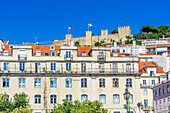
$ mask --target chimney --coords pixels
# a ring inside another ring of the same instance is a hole
[[[117,42],[114,42],[114,47],[117,47]]]
[[[133,41],[133,46],[136,46],[136,40]]]

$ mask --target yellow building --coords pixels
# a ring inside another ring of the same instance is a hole
[[[91,101],[98,100],[102,103],[104,108],[108,109],[112,113],[118,113],[116,112],[125,113],[126,111],[124,108],[125,100],[123,94],[125,91],[125,85],[128,85],[129,92],[131,93],[130,100],[130,106],[135,109],[137,113],[139,113],[139,109],[137,107],[137,103],[141,102],[140,81],[140,74],[138,71],[138,64],[139,58],[132,56],[118,56],[112,55],[111,48],[93,47],[70,47],[66,46],[46,45],[15,45],[3,44],[0,47],[3,50],[0,55],[0,94],[6,92],[9,96],[10,99],[15,93],[24,92],[29,95],[30,99],[30,103],[32,108],[35,112],[44,113],[51,110],[53,108],[53,104],[62,103],[62,99],[68,99],[73,101],[78,99],[80,101],[89,100]]]
[[[145,113],[154,113],[153,94],[152,87],[153,87],[158,84],[162,82],[164,80],[166,80],[166,76],[162,68],[155,62],[139,62],[139,71],[142,72],[140,79],[141,101],[144,106],[143,105],[143,109],[142,112]]]

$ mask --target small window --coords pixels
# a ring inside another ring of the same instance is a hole
[[[118,94],[114,94],[113,97],[113,103],[115,104],[119,104],[120,102],[120,96]]]
[[[56,88],[57,86],[57,79],[55,78],[51,78],[50,81],[50,87],[52,88]]]
[[[45,53],[45,56],[49,56],[49,53]]]
[[[7,78],[3,78],[3,88],[9,88],[9,79]]]
[[[86,56],[86,52],[84,50],[81,54],[81,56]]]
[[[53,45],[52,47],[51,45],[50,50],[54,50],[55,49]]]
[[[72,95],[68,94],[67,96],[66,94],[66,99],[70,101],[72,101]]]
[[[36,51],[36,56],[41,56],[41,51]]]
[[[127,87],[132,87],[132,79],[126,79],[126,83]]]
[[[39,47],[36,47],[36,49],[39,49]]]
[[[106,104],[106,95],[105,94],[101,94],[100,93],[99,98],[100,103],[105,104]]]
[[[19,81],[19,88],[25,88],[25,78],[20,78]]]
[[[81,102],[89,100],[88,99],[88,95],[84,94],[82,94],[81,97]]]
[[[12,49],[13,47],[14,46],[9,46],[9,49]]]
[[[40,88],[41,86],[41,79],[40,78],[36,78],[35,80],[34,78],[34,87],[36,88]]]
[[[57,102],[57,96],[55,95],[50,95],[50,104],[56,104]]]
[[[35,104],[41,104],[41,95],[35,95],[34,99],[35,97]]]
[[[66,78],[66,88],[71,88],[72,86],[72,79],[70,78]]]
[[[86,78],[82,78],[81,81],[81,86],[82,88],[86,88],[87,86],[87,79]]]
[[[147,89],[143,89],[143,95],[147,95],[148,94]]]
[[[115,78],[113,80],[113,87],[119,87],[119,79]]]
[[[9,52],[8,51],[4,51],[4,55],[9,55]]]
[[[55,56],[55,51],[52,51],[51,54],[51,56]]]
[[[99,86],[100,88],[104,88],[105,86],[105,79],[99,79]]]

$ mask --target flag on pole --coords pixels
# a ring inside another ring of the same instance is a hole
[[[88,27],[94,26],[92,24],[88,24]]]
[[[69,30],[72,30],[74,28],[72,27],[68,27]]]

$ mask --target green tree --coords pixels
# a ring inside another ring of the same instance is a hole
[[[62,104],[58,104],[57,106],[55,105],[51,113],[100,113],[101,111],[101,103],[99,101],[89,102],[91,101],[86,101],[82,102],[82,103],[77,100],[73,102],[67,100],[63,100],[63,103]],[[102,107],[102,112],[105,113],[107,113],[107,110],[103,108]]]
[[[28,95],[24,94],[26,93],[21,93],[17,94],[17,92],[13,97],[13,101],[12,99],[8,99],[9,97],[5,94],[1,94],[0,97],[0,112],[11,113],[19,113],[19,111],[22,111],[22,113],[32,113],[32,109],[30,109],[30,105],[28,104],[29,102]]]
[[[113,29],[111,33],[113,34],[117,34],[119,32],[115,29]]]
[[[100,46],[100,43],[99,42],[95,42],[95,46]]]
[[[127,41],[128,40],[132,39],[132,36],[126,36]]]
[[[148,32],[158,33],[159,31],[159,29],[153,26],[143,26],[140,30],[140,31],[150,33]]]
[[[75,46],[80,46],[78,41],[76,41],[75,44]]]

